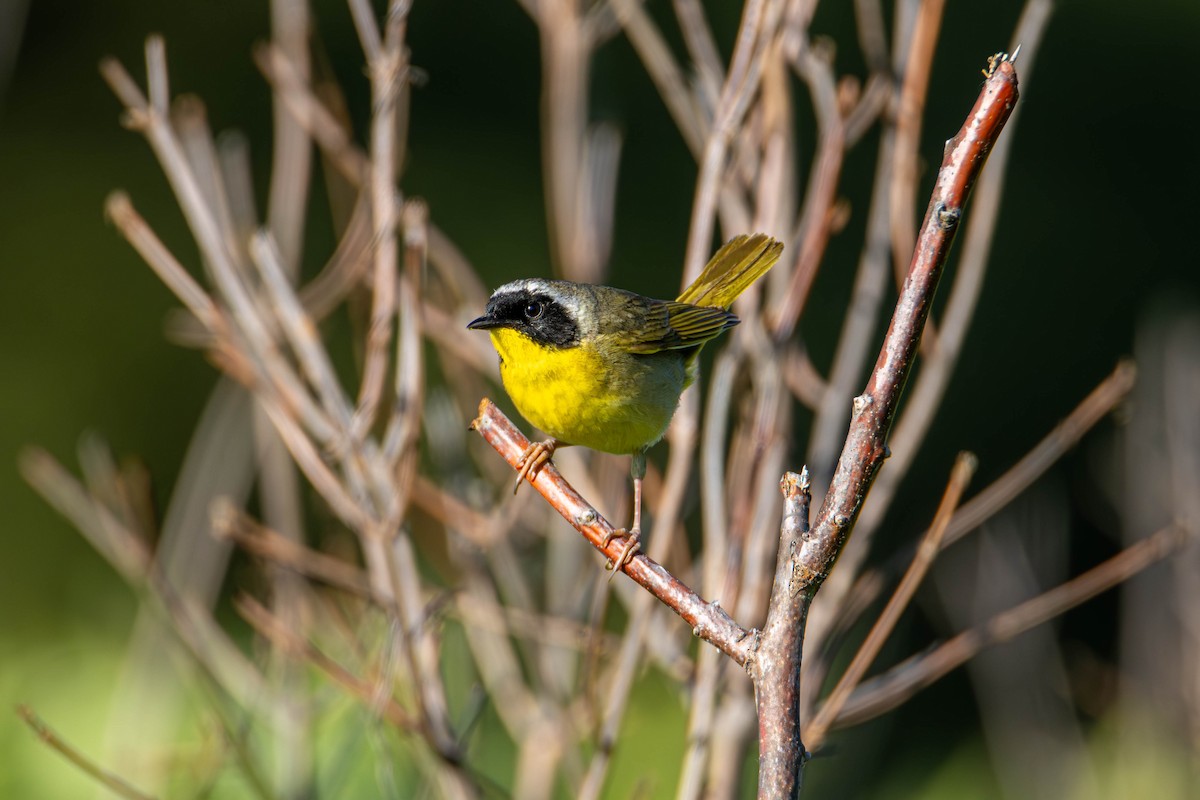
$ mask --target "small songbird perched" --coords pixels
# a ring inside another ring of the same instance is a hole
[[[515,281],[498,288],[489,299],[484,315],[469,323],[468,329],[488,330],[500,360],[500,372],[506,390],[523,418],[552,437],[530,445],[521,458],[516,488],[550,459],[557,447],[579,445],[608,453],[632,455],[634,507],[628,542],[612,569],[615,575],[640,548],[642,480],[646,469],[646,451],[663,437],[683,391],[695,380],[698,354],[703,345],[740,321],[728,309],[737,297],[776,263],[784,245],[764,234],[734,237],[713,256],[699,277],[673,301],[658,300],[611,287],[535,278]]]

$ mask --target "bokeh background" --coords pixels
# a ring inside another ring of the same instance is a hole
[[[114,188],[126,189],[166,241],[187,259],[196,252],[147,144],[119,124],[119,108],[95,69],[102,55],[116,55],[140,79],[143,40],[152,31],[166,38],[173,90],[203,97],[214,129],[238,128],[248,137],[264,192],[270,144],[270,94],[250,59],[251,47],[268,35],[267,5],[241,0],[189,0],[154,4],[129,0],[4,0],[0,8],[0,463],[0,797],[81,797],[89,785],[18,723],[11,707],[27,702],[84,751],[98,754],[117,670],[136,606],[130,591],[78,535],[22,482],[15,467],[20,447],[38,443],[70,465],[81,434],[98,431],[121,456],[144,460],[165,502],[193,426],[217,375],[201,356],[165,342],[162,320],[176,302],[102,217],[102,200]],[[955,379],[880,546],[888,552],[928,520],[955,450],[971,449],[981,456],[978,487],[1019,458],[1134,346],[1139,325],[1196,305],[1200,279],[1196,237],[1197,187],[1195,49],[1200,39],[1200,4],[1192,0],[1066,0],[1058,4],[1030,79],[1022,85],[1022,109],[988,282]],[[538,120],[539,63],[536,30],[516,3],[503,0],[417,0],[409,28],[412,60],[429,78],[415,94],[404,191],[427,198],[432,214],[492,284],[549,271],[541,186]],[[601,51],[594,72],[593,117],[615,122],[624,137],[610,282],[652,295],[671,296],[678,285],[696,167],[629,45],[618,36]],[[811,788],[879,797],[1004,796],[968,676],[960,670],[875,727],[868,765],[837,753],[813,766]],[[985,56],[1007,46],[1021,3],[949,2],[936,57],[923,132],[922,158],[935,162],[975,97]],[[1119,421],[1106,422],[1044,480],[1041,490],[1062,498],[1071,539],[1068,562],[1077,572],[1117,549],[1115,516],[1097,488]],[[828,251],[803,328],[817,367],[828,365],[858,253],[875,148],[873,135],[850,156],[843,185],[854,215]],[[369,111],[362,56],[344,4],[321,0],[313,4],[324,66],[340,76],[360,136]],[[1067,616],[1057,628],[1080,664],[1109,665],[1118,647],[1118,597],[1110,594]],[[862,72],[849,3],[825,2],[813,28],[839,42],[838,70]],[[937,613],[917,614],[902,629],[898,653],[909,652],[954,627]],[[681,717],[633,720],[639,742],[679,738]],[[1079,713],[1088,736],[1102,738],[1110,720],[1102,691],[1097,705]],[[707,3],[727,55],[737,4]],[[332,250],[330,229],[314,227],[304,257],[310,271]],[[1189,734],[1164,723],[1155,730],[1187,754]],[[654,15],[669,20],[669,3],[651,0]]]

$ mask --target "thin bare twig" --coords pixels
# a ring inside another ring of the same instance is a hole
[[[668,45],[639,0],[613,0],[613,6],[618,20],[646,68],[693,157],[699,159],[702,154],[707,127],[702,114],[689,89],[683,69],[676,63]]]
[[[712,108],[716,106],[724,76],[724,70],[712,30],[706,18],[699,0],[674,0],[673,6],[685,44],[691,57],[698,81],[698,90],[703,100],[702,106]]]
[[[887,70],[888,66],[888,54],[882,5],[881,0],[854,0],[855,18],[859,44],[869,68],[873,71]]]
[[[208,612],[192,597],[183,596],[168,580],[163,571],[171,566],[156,563],[147,546],[49,454],[36,448],[22,453],[21,468],[23,476],[55,509],[68,518],[101,555],[111,564],[134,589],[144,593],[144,601],[171,621],[171,629],[197,663],[222,689],[247,707],[267,695],[267,682],[252,662],[246,658]]]
[[[231,539],[247,553],[267,560],[274,564],[329,586],[335,587],[372,601],[382,607],[386,606],[388,599],[375,595],[364,571],[342,559],[312,550],[296,541],[256,522],[227,500],[217,502],[212,511],[213,529],[214,535]]]
[[[383,456],[394,468],[395,504],[401,509],[407,508],[416,471],[420,425],[424,404],[424,360],[422,350],[420,301],[426,266],[428,208],[422,200],[408,200],[402,208],[404,244],[404,269],[399,279],[398,292],[398,325],[394,384],[395,402],[383,438]]]
[[[1132,545],[1094,568],[1007,611],[998,614],[979,626],[966,630],[928,652],[910,658],[877,677],[860,685],[832,723],[836,727],[855,725],[893,709],[987,647],[1004,642],[1035,626],[1043,623],[1119,584],[1178,551],[1194,539],[1184,527],[1171,525]]]
[[[259,633],[280,649],[311,664],[360,700],[367,709],[382,717],[401,730],[421,732],[419,721],[389,696],[381,703],[376,685],[357,676],[351,671],[331,658],[288,627],[259,602],[248,595],[244,594],[235,599],[235,606],[241,616]]]
[[[42,720],[29,706],[22,704],[17,706],[16,712],[43,742],[58,752],[83,772],[119,796],[131,800],[153,800],[153,796],[142,792],[117,775],[102,768],[63,739]]]
[[[978,527],[1029,487],[1081,439],[1096,424],[1127,398],[1135,383],[1136,369],[1132,361],[1123,360],[1075,409],[1018,462],[955,511],[942,543],[944,549]],[[903,564],[912,557],[912,550],[906,548],[897,553],[885,566],[865,571],[858,576],[847,596],[853,600],[842,607],[837,630],[843,630],[854,623],[865,609],[879,597],[888,581],[887,576],[898,573]]]
[[[134,208],[128,195],[123,192],[114,192],[106,199],[105,210],[107,215],[160,279],[188,308],[211,331],[222,331],[226,324],[220,310],[199,284],[174,257],[158,238]]]
[[[946,0],[922,0],[918,13],[906,64],[896,118],[896,139],[895,162],[890,190],[892,250],[898,284],[903,281],[908,265],[907,259],[915,244],[912,226],[915,219],[915,203],[917,187],[921,125],[933,59]]]
[[[767,57],[766,52],[772,45],[783,11],[783,3],[776,0],[749,0],[745,6],[732,59],[704,148],[693,207],[683,274],[684,285],[694,280],[699,274],[711,245],[714,215],[727,166],[727,151],[732,137],[743,120],[759,85]]]
[[[805,304],[831,235],[831,210],[834,204],[846,146],[844,122],[837,101],[836,85],[832,64],[832,53],[806,46],[794,56],[794,68],[808,86],[813,97],[819,128],[819,142],[805,196],[804,206],[793,240],[798,242],[790,283],[771,314],[774,338],[779,342],[791,336]]]
[[[979,526],[994,513],[1005,506],[1029,486],[1065,453],[1077,444],[1084,434],[1127,398],[1135,383],[1137,369],[1131,360],[1121,360],[1113,372],[1103,381],[1061,422],[1052,429],[1036,446],[985,489],[973,497],[956,512],[947,532],[944,546],[948,546]]]
[[[960,453],[952,470],[949,482],[930,528],[922,538],[909,568],[852,660],[810,724],[805,728],[805,737],[814,751],[820,748],[834,719],[879,653],[941,549],[943,538],[960,499],[977,466],[977,459],[971,453]]]
[[[380,33],[367,3],[354,1],[350,3],[368,64],[372,97],[372,114],[370,140],[371,155],[369,175],[374,253],[371,311],[353,431],[357,437],[362,437],[372,428],[384,386],[396,299],[396,280],[399,249],[396,232],[398,220],[395,180],[398,165],[396,109],[403,82],[407,80],[407,56],[403,43],[404,15],[400,15],[400,31],[394,36],[391,25],[381,42]]]
[[[312,146],[309,134],[287,107],[285,99],[279,94],[272,94],[272,106],[274,138],[267,225],[279,246],[290,279],[295,282],[299,272],[311,170]],[[308,3],[301,0],[271,0],[272,41],[288,59],[302,81],[307,83],[309,75],[308,45],[310,18]]]
[[[629,612],[631,620],[624,637],[612,672],[614,676],[604,707],[605,711],[596,743],[596,750],[577,796],[582,800],[599,797],[624,715],[653,614],[651,594],[639,592]],[[662,493],[649,542],[648,558],[663,561],[671,542],[670,533],[681,517],[696,444],[695,411],[675,417],[670,432],[670,456]]]
[[[543,79],[540,109],[542,133],[542,160],[545,185],[547,223],[553,259],[559,273],[570,280],[595,282],[599,265],[586,245],[593,222],[585,213],[586,176],[588,147],[587,112],[590,49],[591,43],[585,32],[585,15],[581,4],[572,2],[536,3],[532,9],[539,31]]]

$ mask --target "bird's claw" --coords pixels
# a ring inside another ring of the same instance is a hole
[[[515,495],[526,479],[532,480],[542,466],[550,460],[557,446],[557,441],[553,439],[546,440],[532,443],[525,449],[517,463],[519,470],[514,485],[513,492]]]
[[[624,568],[641,549],[640,536],[640,531],[636,528],[630,531],[620,530],[611,532],[605,538],[602,544],[606,547],[615,536],[625,535],[627,539],[625,546],[615,562],[606,563],[606,569],[611,569],[609,581]]]

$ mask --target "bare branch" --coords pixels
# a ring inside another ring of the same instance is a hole
[[[130,800],[153,800],[152,796],[141,792],[119,776],[104,769],[95,763],[77,749],[63,739],[53,730],[27,705],[17,705],[17,714],[36,734],[42,741],[65,757],[69,761],[90,777],[110,790],[120,797]]]
[[[750,659],[754,640],[752,632],[741,627],[717,604],[707,602],[659,564],[639,553],[623,566],[623,571],[691,625],[695,635],[714,645],[741,666]],[[606,558],[615,563],[625,549],[625,539],[616,536],[617,530],[574,490],[560,475],[552,462],[548,462],[529,479],[533,487]],[[529,442],[490,400],[484,399],[471,426],[515,469]]]
[[[789,285],[771,315],[775,339],[781,341],[790,337],[802,311],[826,249],[831,233],[831,217],[846,147],[844,122],[838,105],[836,86],[832,65],[832,53],[805,46],[795,57],[794,67],[813,95],[819,130],[819,142],[805,196],[804,208],[793,238],[798,244]]]
[[[376,595],[362,570],[342,559],[312,550],[296,541],[256,522],[226,500],[221,500],[212,509],[213,529],[214,535],[230,538],[247,553],[267,560],[276,565],[325,584],[367,599],[382,607],[387,605],[388,599]]]
[[[915,245],[912,229],[915,213],[921,126],[933,59],[946,0],[922,0],[918,13],[906,64],[904,68],[896,122],[896,139],[895,162],[890,190],[892,249],[898,283],[902,282],[906,274],[906,258]]]
[[[417,732],[421,730],[419,722],[390,696],[380,699],[376,685],[358,677],[351,671],[328,656],[289,628],[263,605],[248,595],[244,594],[235,599],[235,606],[240,615],[261,635],[277,647],[292,656],[306,661],[324,673],[334,682],[356,697],[373,713],[387,720],[399,729]]]
[[[693,208],[683,275],[683,285],[688,285],[698,276],[711,245],[714,218],[720,187],[726,172],[727,152],[731,138],[744,118],[761,80],[767,50],[771,47],[783,12],[782,3],[777,0],[749,0],[745,7],[731,63],[704,149]]]
[[[1010,62],[999,58],[963,128],[949,141],[911,265],[877,363],[863,393],[854,399],[851,426],[832,482],[813,527],[813,538],[828,544],[823,548],[812,548],[811,559],[805,565],[814,584],[821,585],[840,552],[855,523],[874,478],[889,454],[886,442],[898,402],[919,345],[922,328],[962,215],[965,202],[1017,99],[1017,74]]]
[[[912,657],[859,687],[835,719],[834,727],[855,725],[893,709],[987,647],[1004,642],[1035,626],[1043,623],[1125,581],[1150,566],[1177,552],[1194,539],[1185,528],[1173,525],[1158,531],[1090,570],[1007,611],[996,615],[982,625],[966,630],[927,653]]]
[[[943,549],[970,533],[1027,489],[1102,419],[1127,398],[1134,385],[1137,370],[1131,361],[1124,360],[1061,422],[1028,453],[999,477],[956,510],[950,522],[942,543]],[[885,566],[865,571],[857,577],[847,595],[850,600],[842,609],[837,625],[840,630],[850,626],[882,593],[888,575],[898,573],[904,562],[912,557],[912,549],[904,549]]]
[[[847,551],[848,564],[860,564],[874,531],[880,526],[901,481],[910,467],[939,407],[969,330],[986,273],[993,234],[998,223],[1000,204],[1006,177],[1006,166],[1013,139],[1011,135],[999,141],[991,155],[993,166],[981,179],[973,201],[973,211],[965,229],[963,246],[943,317],[944,326],[937,338],[937,347],[931,351],[923,350],[924,358],[920,375],[911,390],[904,414],[897,420],[891,443],[897,455],[875,488],[873,504],[864,514],[859,526],[860,535]],[[1031,0],[1027,4],[1014,38],[1016,44],[1022,44],[1022,78],[1027,80],[1042,32],[1049,19],[1050,0]],[[1018,107],[1009,122],[1009,128],[1016,123],[1021,112]]]
[[[803,762],[808,758],[801,738],[800,701],[800,680],[805,621],[810,603],[819,585],[809,581],[800,557],[808,545],[810,492],[808,475],[805,469],[801,474],[787,473],[781,483],[785,506],[770,608],[750,670],[756,686],[756,703],[759,720],[759,798],[797,798],[801,787]]]
[[[355,0],[351,7],[367,59],[372,93],[371,152],[369,177],[374,254],[375,258],[372,282],[372,305],[354,426],[356,436],[364,436],[373,426],[384,385],[388,363],[387,352],[391,341],[396,299],[396,281],[399,252],[396,231],[398,221],[397,200],[394,181],[398,166],[397,124],[396,113],[401,87],[408,78],[408,64],[402,38],[403,25],[394,35],[391,28],[381,45],[379,31],[368,3]]]
[[[813,720],[804,731],[809,746],[815,750],[820,748],[832,722],[880,651],[941,549],[944,535],[959,501],[977,466],[977,460],[973,454],[961,452],[953,468],[950,479],[931,526],[921,540],[910,566],[849,665]]]

